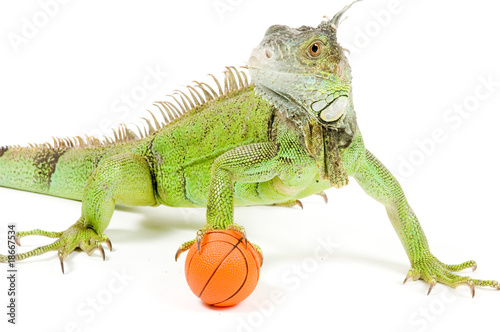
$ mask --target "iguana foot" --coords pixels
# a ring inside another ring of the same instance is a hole
[[[295,200],[290,200],[285,202],[272,204],[272,206],[276,206],[289,207],[299,206],[302,210],[303,209],[303,205],[301,201],[297,199]],[[316,193],[315,195],[321,196],[326,204],[328,203],[328,198],[325,192],[323,191]]]
[[[188,241],[182,244],[178,249],[175,256],[175,260],[177,261],[178,257],[184,252],[190,249],[192,245],[196,243],[198,253],[201,248],[201,243],[205,235],[209,232],[216,230],[217,229],[207,224],[199,230],[198,229],[196,237],[194,240]],[[246,236],[246,233],[243,227],[235,224],[231,224],[227,229],[232,230],[240,234],[244,237],[246,243],[248,243]]]
[[[280,203],[275,203],[271,205],[273,206],[290,207],[298,206],[302,209],[303,209],[303,205],[301,201],[299,200],[291,200],[289,201],[288,201]]]
[[[104,234],[100,235],[96,233],[93,229],[86,227],[80,220],[63,232],[48,232],[37,229],[30,231],[20,232],[16,233],[15,242],[20,246],[20,239],[25,236],[38,235],[57,239],[56,241],[48,245],[40,247],[25,253],[20,253],[15,256],[15,260],[18,261],[31,257],[40,255],[50,251],[58,251],[58,255],[61,265],[62,272],[64,273],[64,259],[73,251],[77,248],[79,248],[90,256],[97,248],[105,260],[105,255],[102,243],[106,243],[110,251],[112,250],[112,246],[108,237]]]
[[[429,284],[428,296],[436,284],[438,282],[454,288],[460,285],[469,285],[471,292],[473,298],[475,295],[475,286],[486,286],[495,288],[500,291],[500,286],[499,282],[492,280],[482,280],[476,279],[466,276],[460,276],[453,273],[454,272],[470,268],[474,271],[477,267],[476,261],[471,260],[460,264],[452,265],[448,265],[441,262],[432,255],[428,255],[423,259],[416,262],[412,263],[412,267],[409,271],[403,283],[405,283],[410,277],[415,281],[421,279]]]
[[[177,260],[182,253],[189,250],[192,246],[192,245],[196,244],[198,253],[201,249],[201,244],[205,235],[210,232],[217,229],[207,224],[204,227],[197,231],[196,239],[183,243],[178,249],[175,255],[175,260]],[[230,230],[236,232],[244,238],[245,244],[247,247],[249,242],[248,242],[245,229],[241,226],[233,223],[226,228],[226,230]],[[261,264],[262,266],[263,258],[263,254],[261,248],[257,245],[250,243],[256,250],[259,255]]]

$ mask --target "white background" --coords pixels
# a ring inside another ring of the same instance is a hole
[[[453,290],[440,284],[426,297],[427,285],[421,281],[401,285],[410,265],[382,206],[366,196],[354,181],[345,189],[327,191],[331,202],[326,206],[318,196],[304,199],[304,208],[257,207],[236,209],[236,222],[245,226],[250,240],[262,246],[266,258],[257,289],[247,300],[234,307],[222,310],[204,306],[190,291],[184,279],[184,256],[176,264],[172,258],[179,244],[192,238],[204,222],[204,209],[146,208],[118,208],[106,233],[116,248],[103,263],[97,252],[91,257],[76,252],[67,259],[66,275],[62,275],[56,253],[50,253],[18,264],[18,326],[6,324],[7,282],[0,272],[0,329],[11,331],[113,331],[117,330],[222,331],[274,331],[278,329],[354,331],[369,330],[397,331],[492,330],[498,326],[499,291],[479,288],[472,300],[467,286]],[[479,266],[475,278],[500,278],[500,219],[498,215],[500,93],[499,5],[492,1],[379,1],[364,1],[353,6],[339,30],[339,41],[349,49],[358,121],[368,148],[396,174],[421,222],[435,255],[445,262],[456,263],[475,258]],[[276,24],[317,26],[323,15],[332,16],[348,2],[311,0],[305,1],[224,0],[216,1],[72,1],[58,6],[44,23],[43,1],[1,2],[0,11],[0,145],[48,141],[53,136],[63,137],[106,130],[106,123],[137,123],[154,101],[193,80],[208,80],[207,73],[220,73],[226,65],[244,65],[253,47],[258,44],[268,26]],[[81,203],[0,188],[0,252],[6,252],[5,238],[7,223],[16,222],[18,229],[64,230],[77,220]],[[169,72],[131,108],[119,108],[121,97],[139,90],[149,71]],[[11,40],[27,34],[26,21],[41,26],[16,47]],[[23,239],[22,251],[47,243],[47,238]],[[461,115],[454,113],[454,104],[470,109]],[[480,79],[496,82],[489,92]],[[436,130],[444,137],[433,143],[429,142]],[[215,4],[227,5],[225,13],[215,10]],[[130,279],[117,279],[117,273]]]

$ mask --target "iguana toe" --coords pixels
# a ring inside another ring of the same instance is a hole
[[[302,209],[303,209],[303,205],[301,201],[299,200],[291,200],[289,201],[288,201],[280,203],[276,203],[272,204],[273,206],[290,207],[298,206]]]
[[[244,238],[245,244],[247,247],[248,245],[248,241],[246,233],[246,231],[243,226],[238,225],[239,224],[234,224],[229,225],[227,229],[235,232],[239,234]]]
[[[184,243],[180,246],[176,252],[175,257],[175,261],[177,261],[181,254],[186,251],[190,249],[192,245],[196,242],[196,240],[192,240]]]

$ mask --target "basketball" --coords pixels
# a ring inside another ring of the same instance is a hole
[[[188,253],[185,263],[185,272],[188,285],[194,294],[207,304],[215,306],[231,306],[237,304],[247,298],[254,290],[258,282],[261,260],[259,255],[253,245],[248,242],[248,246],[242,234],[229,230],[218,230],[209,232],[204,236],[199,253],[196,244],[192,245]]]

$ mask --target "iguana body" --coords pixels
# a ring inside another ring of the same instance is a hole
[[[21,147],[5,148],[0,161],[0,182],[2,186],[46,194],[69,199],[83,200],[85,186],[98,165],[112,156],[131,153],[143,158],[148,165],[148,172],[155,175],[155,199],[161,204],[172,206],[206,206],[211,166],[215,158],[236,146],[268,141],[268,124],[273,111],[271,106],[261,107],[259,112],[254,112],[256,103],[267,104],[253,93],[253,86],[246,86],[240,90],[229,93],[222,98],[205,104],[183,115],[181,119],[174,120],[157,132],[140,139],[119,139],[115,142],[100,144],[85,144],[81,147],[71,147],[64,143],[58,148],[46,145],[38,145],[31,147]],[[234,117],[231,106],[237,107],[241,112],[238,117]],[[209,132],[206,128],[213,128]]]
[[[253,84],[246,84],[240,73],[233,68],[226,72],[224,93],[217,81],[219,93],[205,84],[198,84],[196,89],[189,87],[191,97],[178,95],[178,106],[168,102],[158,104],[168,124],[160,126],[155,119],[155,132],[148,121],[148,134],[137,137],[124,127],[119,130],[116,139],[102,143],[94,139],[55,140],[54,145],[37,145],[30,147],[9,147],[0,149],[0,186],[20,189],[82,201],[82,217],[65,232],[57,233],[40,231],[20,232],[17,237],[36,234],[57,238],[53,244],[15,256],[19,260],[53,250],[58,250],[61,261],[77,247],[90,254],[96,249],[102,250],[101,242],[109,242],[104,232],[110,221],[115,204],[155,206],[160,204],[183,207],[207,206],[207,225],[198,232],[196,241],[190,241],[181,246],[178,254],[196,242],[200,243],[207,230],[232,228],[242,232],[242,228],[233,223],[234,205],[293,204],[298,200],[332,187],[340,188],[348,183],[348,176],[355,178],[367,193],[385,206],[391,221],[408,255],[412,266],[407,278],[422,279],[429,283],[431,289],[438,281],[454,287],[460,284],[469,284],[474,295],[474,285],[499,287],[496,281],[485,281],[454,275],[454,271],[477,266],[473,260],[457,265],[444,265],[431,254],[424,234],[398,183],[386,168],[366,149],[356,121],[352,98],[350,69],[342,49],[336,41],[336,28],[347,7],[330,20],[322,22],[317,28],[303,27],[296,29],[280,26],[269,27],[262,42],[253,52],[248,63]],[[0,260],[6,261],[8,257],[0,256]]]

